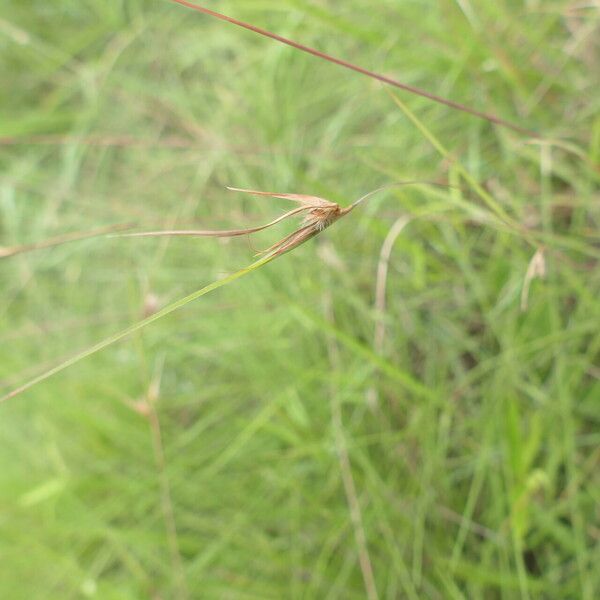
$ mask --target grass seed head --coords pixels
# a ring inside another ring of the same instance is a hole
[[[190,236],[203,237],[233,237],[253,234],[267,229],[283,221],[295,216],[304,215],[300,227],[259,254],[271,254],[277,256],[294,248],[316,235],[353,209],[354,205],[344,209],[338,204],[316,196],[261,191],[227,187],[232,191],[288,200],[295,202],[298,206],[266,224],[254,227],[228,230],[172,230],[141,232],[124,234],[124,237]]]

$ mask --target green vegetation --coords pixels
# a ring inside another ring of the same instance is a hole
[[[600,593],[599,553],[600,224],[600,12],[590,3],[525,0],[378,0],[267,0],[210,2],[210,7],[539,132],[539,141],[398,91],[392,95],[379,83],[170,3],[144,0],[2,0],[0,18],[0,246],[6,248],[118,224],[135,223],[138,229],[239,228],[267,222],[289,207],[285,201],[234,194],[224,186],[314,194],[346,205],[376,187],[400,180],[448,181],[452,187],[407,186],[377,194],[317,238],[170,314],[0,405],[0,598],[121,598],[385,598],[596,599]],[[0,259],[0,397],[80,351],[256,260],[247,239],[98,237]],[[264,249],[296,228],[291,222],[253,236],[252,245]]]

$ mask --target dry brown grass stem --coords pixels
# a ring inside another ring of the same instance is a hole
[[[386,291],[390,257],[395,241],[410,221],[409,216],[402,216],[395,221],[386,237],[382,246],[378,263],[376,280],[374,308],[376,313],[375,318],[375,326],[373,347],[376,354],[380,355],[383,353],[386,329],[385,327]],[[367,402],[373,408],[378,405],[378,395],[375,385],[367,390]]]
[[[332,383],[330,387],[330,395],[332,418],[332,423],[341,476],[355,538],[359,563],[368,600],[378,600],[379,596],[377,590],[372,564],[369,553],[363,517],[354,479],[344,431],[341,402],[338,391]],[[328,341],[328,352],[329,360],[334,370],[339,370],[340,363],[339,349],[334,339],[329,336]],[[325,295],[324,310],[327,320],[333,324],[335,319],[332,302],[331,294],[328,290]]]
[[[528,307],[529,295],[531,283],[535,278],[544,278],[546,274],[546,263],[543,249],[538,249],[535,253],[530,261],[524,280],[521,296],[520,305],[522,311],[526,311]]]
[[[332,56],[318,50],[258,27],[185,0],[171,0],[171,1],[196,11],[251,31],[327,61],[379,81],[386,84],[425,98],[435,102],[472,115],[498,125],[506,127],[522,134],[538,137],[537,133],[512,123],[495,115],[476,110],[467,106],[413,86],[403,83],[392,78],[369,70],[344,60]]]
[[[70,242],[97,237],[132,228],[134,224],[119,224],[100,228],[87,232],[74,232],[61,235],[38,242],[27,244],[5,247],[0,246],[0,259],[12,257],[16,255],[37,250],[58,246]]]
[[[79,145],[102,148],[155,148],[186,149],[197,148],[198,144],[191,140],[176,136],[171,136],[157,140],[144,139],[128,135],[102,134],[94,134],[85,136],[54,134],[44,134],[42,135],[35,135],[0,137],[0,146],[12,146],[31,145],[48,146]]]
[[[403,230],[410,221],[410,217],[402,216],[395,221],[385,239],[381,249],[377,272],[376,288],[375,307],[377,315],[377,319],[374,338],[374,349],[379,354],[383,351],[383,347],[385,338],[385,321],[386,297],[387,279],[391,254],[395,242]]]
[[[189,593],[182,560],[177,529],[169,479],[159,416],[156,408],[160,395],[163,364],[162,360],[156,374],[151,382],[145,398],[134,404],[134,409],[148,420],[151,434],[155,463],[159,479],[161,508],[166,529],[167,538],[173,571],[178,592],[177,597],[185,600],[189,597]]]

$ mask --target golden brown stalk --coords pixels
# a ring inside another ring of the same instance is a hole
[[[256,233],[275,225],[288,218],[306,210],[304,206],[287,212],[276,219],[264,225],[249,228],[226,230],[165,230],[142,232],[138,232],[123,234],[117,237],[170,237],[174,236],[193,237],[234,237]]]
[[[437,95],[378,73],[371,71],[345,60],[334,57],[318,50],[253,25],[217,12],[186,0],[170,0],[176,3],[201,13],[251,31],[327,61],[379,81],[383,83],[426,98],[435,102],[472,115],[498,125],[503,126],[519,133],[535,137],[540,137],[537,133],[492,114],[477,110],[462,104]]]
[[[92,238],[108,234],[113,232],[126,230],[132,228],[133,224],[119,224],[100,228],[87,232],[75,232],[65,234],[34,243],[7,247],[0,246],[0,259],[4,258],[8,258],[16,255],[41,249],[48,248],[64,244],[69,242]]]

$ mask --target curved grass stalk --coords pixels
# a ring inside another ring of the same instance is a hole
[[[495,215],[498,218],[506,224],[516,229],[523,229],[510,216],[496,200],[487,192],[483,188],[457,160],[453,161],[461,175],[471,186]],[[452,158],[449,151],[416,115],[397,95],[390,91],[388,92],[393,101],[402,111],[405,115],[417,128],[421,133],[438,152],[444,158],[449,160]]]
[[[578,239],[533,229],[529,229],[513,218],[475,178],[469,172],[461,163],[453,158],[450,152],[408,106],[393,92],[388,90],[391,99],[437,151],[444,158],[452,161],[461,177],[469,184],[471,188],[482,200],[487,206],[493,216],[497,219],[499,224],[504,225],[507,232],[518,236],[537,250],[544,244],[560,246],[564,248],[573,250],[594,258],[600,258],[600,253],[594,245]]]

